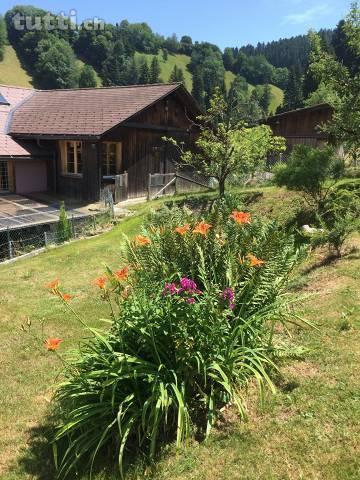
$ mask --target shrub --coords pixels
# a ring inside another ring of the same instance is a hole
[[[343,246],[345,242],[351,234],[360,230],[360,198],[359,193],[354,190],[346,188],[340,188],[330,195],[325,205],[324,212],[318,216],[318,221],[320,228],[311,240],[314,246],[328,244],[330,250],[334,250],[337,256],[341,255]]]
[[[278,186],[284,186],[291,190],[302,192],[307,200],[318,210],[322,209],[327,196],[335,182],[341,177],[343,170],[343,162],[336,156],[333,147],[327,147],[320,149],[310,147],[306,145],[296,145],[290,155],[288,163],[284,164],[280,164],[274,168],[275,182]],[[333,184],[327,185],[325,184],[333,179]]]
[[[283,295],[291,272],[304,251],[294,248],[294,239],[281,232],[275,224],[253,219],[248,212],[230,211],[226,200],[221,200],[206,217],[201,218],[186,208],[164,209],[151,215],[141,234],[127,242],[124,256],[127,266],[118,272],[109,271],[97,281],[104,298],[111,302],[113,314],[110,331],[106,334],[92,329],[94,338],[83,345],[66,369],[66,378],[56,394],[56,411],[60,418],[55,440],[60,476],[71,475],[80,460],[88,459],[91,471],[97,454],[110,452],[113,459],[117,458],[122,473],[124,454],[141,450],[153,458],[159,443],[175,438],[179,447],[195,429],[205,435],[209,434],[220,408],[230,402],[236,405],[241,416],[245,416],[245,407],[241,392],[250,378],[256,377],[261,395],[266,384],[273,388],[270,377],[279,348],[274,342],[275,323],[288,319],[287,301]]]
[[[59,221],[57,225],[57,239],[58,243],[62,243],[69,240],[72,237],[71,226],[67,216],[64,202],[61,202],[60,208]]]

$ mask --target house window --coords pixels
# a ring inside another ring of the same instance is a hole
[[[9,189],[9,177],[8,166],[8,162],[3,160],[0,160],[0,192],[3,191],[8,191]]]
[[[121,143],[110,142],[102,143],[102,173],[103,177],[112,177],[119,173],[121,168]]]
[[[63,174],[68,175],[82,175],[83,170],[82,155],[82,142],[76,141],[66,141],[62,143],[61,147],[62,153],[62,166]]]

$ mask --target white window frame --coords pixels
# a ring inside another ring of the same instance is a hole
[[[76,140],[63,140],[65,141],[60,141],[60,145],[62,165],[62,175],[66,176],[82,178],[83,174],[82,172],[78,173],[78,153],[77,144],[80,143],[81,153],[81,165],[83,170],[84,165],[83,150],[83,142]],[[68,172],[68,153],[67,149],[70,142],[73,146],[74,152],[74,172]]]

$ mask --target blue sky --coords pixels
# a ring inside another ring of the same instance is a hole
[[[176,33],[180,37],[185,34],[189,35],[195,40],[201,41],[205,40],[216,44],[223,48],[227,46],[239,46],[260,41],[269,41],[307,32],[311,28],[319,29],[323,27],[330,28],[334,27],[340,18],[344,17],[350,6],[350,0],[205,0],[182,0],[178,2],[166,0],[102,0],[97,2],[86,0],[63,0],[59,1],[33,0],[32,4],[57,13],[62,11],[68,14],[71,9],[76,9],[79,20],[96,17],[101,18],[109,22],[114,23],[125,18],[132,22],[146,21],[156,32],[166,36]],[[16,4],[26,4],[26,0],[17,1],[1,0],[0,11],[3,13]]]

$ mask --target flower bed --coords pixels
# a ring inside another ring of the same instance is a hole
[[[65,372],[66,378],[57,391],[54,407],[59,420],[55,440],[59,477],[71,476],[78,465],[89,465],[90,471],[97,456],[106,452],[112,461],[118,461],[121,474],[124,460],[140,450],[153,459],[159,444],[176,439],[178,447],[196,431],[208,436],[220,409],[230,401],[237,406],[240,416],[246,416],[246,407],[242,395],[243,388],[251,378],[256,378],[261,396],[266,385],[272,389],[271,372],[276,368],[275,359],[277,350],[273,335],[276,322],[285,322],[288,315],[285,292],[290,273],[304,252],[295,248],[294,239],[281,231],[276,224],[258,220],[246,212],[234,209],[224,201],[215,204],[211,212],[201,219],[187,209],[166,209],[153,214],[135,240],[127,240],[121,269],[115,272],[108,270],[95,282],[104,300],[108,301],[112,312],[110,332],[101,332],[88,328],[93,335],[69,361]],[[68,304],[71,300],[54,284],[50,290]]]

